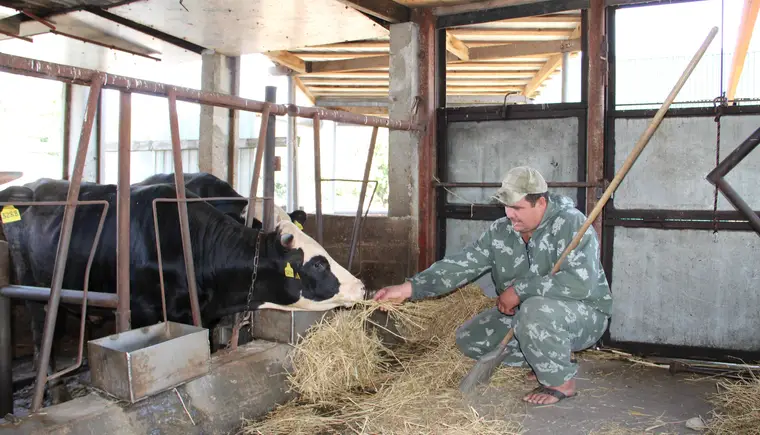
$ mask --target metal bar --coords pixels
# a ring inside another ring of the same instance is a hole
[[[11,299],[5,296],[0,296],[0,415],[13,414],[13,386],[12,367],[13,359],[12,336],[12,326]]]
[[[368,181],[375,149],[378,131],[378,127],[374,127],[373,129],[369,148],[365,165],[365,169],[361,187],[359,201],[353,227],[350,249],[348,263],[348,270],[350,271],[358,242],[360,222],[361,215],[363,210]]]
[[[48,300],[50,295],[50,289],[41,287],[14,285],[9,285],[4,287],[0,288],[0,295],[8,298],[37,301],[43,302]],[[117,309],[118,305],[118,296],[114,293],[109,293],[95,292],[87,291],[87,304],[94,307],[112,309]],[[61,302],[67,304],[81,304],[84,298],[84,292],[79,290],[61,289]]]
[[[275,134],[276,122],[275,115],[270,113],[268,122],[268,126],[265,139],[264,156],[264,189],[263,193],[264,197],[271,198],[263,200],[263,212],[262,229],[267,232],[274,230],[274,203],[273,199],[275,192]],[[267,86],[265,89],[265,98],[268,103],[276,103],[276,92],[277,88],[273,86]]]
[[[157,200],[154,200],[152,203],[155,240],[158,264],[159,278],[160,290],[162,305],[162,309],[163,323],[168,324],[165,292],[165,282],[163,272],[163,268],[162,253],[160,243],[160,234],[157,210]]]
[[[321,166],[320,143],[320,124],[321,120],[318,115],[313,118],[314,148],[314,165],[315,187],[316,222],[317,232],[316,237],[319,244],[323,245],[323,222],[322,209]]]
[[[589,183],[601,183],[603,179],[605,92],[606,54],[605,15],[605,7],[604,0],[591,0],[588,15],[588,91],[587,128],[587,169],[586,178]],[[587,213],[594,209],[599,201],[596,188],[588,187],[586,195],[586,209]],[[602,239],[601,217],[597,217],[592,223],[598,238]]]
[[[165,33],[153,28],[133,21],[111,13],[100,8],[94,7],[85,7],[86,11],[101,17],[130,28],[189,51],[201,55],[206,48],[177,37]]]
[[[14,33],[7,32],[3,30],[0,30],[0,34],[11,37],[17,39],[32,43],[34,42],[31,38],[13,34]]]
[[[714,213],[712,210],[672,210],[630,209],[609,209],[605,215],[611,219],[640,219],[650,221],[681,220],[691,220],[712,221],[714,217],[720,221],[747,221],[747,218],[738,212],[732,211],[718,211]]]
[[[92,80],[76,157],[72,179],[69,185],[67,200],[69,204],[65,206],[61,231],[51,283],[51,291],[45,321],[35,386],[35,391],[30,412],[36,413],[40,410],[43,400],[54,332],[63,280],[67,262],[76,205],[71,203],[78,200],[87,154],[87,150],[96,112],[97,105],[105,77],[99,72]]]
[[[116,332],[124,332],[131,329],[130,292],[130,203],[131,199],[130,182],[131,158],[131,93],[121,91],[120,98],[119,145],[118,154],[117,214],[117,292],[119,303],[116,314]]]
[[[170,89],[174,89],[176,100],[253,112],[262,112],[267,103],[214,92],[203,91],[123,76],[108,74],[102,88],[109,89],[126,90],[135,93],[166,97]],[[0,53],[0,71],[49,79],[78,84],[88,85],[99,71],[42,61]],[[375,126],[398,130],[419,130],[419,126],[409,121],[392,120],[384,118],[316,107],[303,107],[294,105],[272,105],[271,112],[278,116],[289,115],[307,118],[312,118],[317,115],[322,119],[358,125]]]
[[[713,182],[725,176],[733,169],[749,154],[760,144],[760,128],[758,128],[743,142],[720,162],[706,177],[708,181]]]
[[[755,232],[760,236],[760,218],[724,178],[719,178],[712,183],[718,188],[734,207],[746,216]]]
[[[34,14],[25,10],[20,10],[21,13],[38,22],[51,29],[52,30],[56,30],[56,28],[54,24],[42,18],[41,18]]]
[[[287,141],[287,156],[286,160],[288,180],[287,183],[287,203],[288,213],[297,210],[298,204],[298,187],[297,164],[297,127],[296,118],[292,116],[288,116]],[[296,104],[296,86],[294,76],[290,75],[287,77],[288,83],[288,104]]]
[[[64,87],[64,103],[63,126],[62,174],[62,180],[69,180],[70,151],[71,131],[71,110],[73,95],[73,84],[67,82]]]
[[[90,253],[86,267],[82,296],[80,326],[80,334],[78,344],[78,350],[77,359],[74,364],[67,368],[48,376],[48,381],[60,377],[77,369],[81,366],[83,359],[83,355],[85,332],[85,327],[87,308],[87,300],[90,274],[95,255],[96,250],[99,243],[109,206],[107,202],[103,201],[103,208]]]
[[[589,0],[567,0],[562,2],[548,1],[542,1],[535,3],[507,6],[487,9],[483,8],[477,8],[480,10],[438,16],[437,23],[437,28],[445,28],[496,21],[507,19],[549,14],[559,12],[588,8]]]
[[[237,164],[237,150],[236,146],[239,135],[239,112],[235,109],[229,109],[229,117],[228,128],[229,134],[228,139],[227,180],[230,185],[235,186],[235,176]],[[228,63],[230,71],[230,95],[239,96],[240,84],[240,78],[241,60],[239,56],[228,58]]]
[[[501,183],[491,182],[440,182],[434,183],[434,187],[441,188],[496,188],[501,187]],[[591,183],[584,181],[579,181],[577,182],[547,182],[548,187],[553,188],[581,188],[602,186],[598,183]]]
[[[189,231],[189,220],[187,210],[187,204],[183,202],[178,202],[179,219],[188,289],[194,326],[202,327],[198,298],[195,271],[193,260],[192,246]],[[173,90],[170,89],[168,93],[169,112],[175,180],[177,199],[182,199],[186,198],[184,175],[183,171],[181,149],[176,102],[176,96]]]
[[[267,104],[262,112],[260,129],[254,164],[250,190],[249,193],[249,200],[246,218],[246,227],[252,227],[252,225],[255,213],[255,200],[258,190],[258,185],[261,172],[261,164],[264,153],[270,112],[271,106]]]
[[[94,124],[95,132],[95,146],[94,155],[96,156],[95,175],[95,183],[100,184],[102,183],[102,176],[105,160],[102,153],[103,131],[102,124],[103,126],[103,118],[102,109],[103,105],[101,100],[98,100],[97,107],[97,111],[95,117],[95,126]]]

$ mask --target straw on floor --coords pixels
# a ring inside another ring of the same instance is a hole
[[[339,433],[428,434],[516,434],[522,428],[518,420],[508,418],[513,405],[516,412],[520,405],[507,398],[498,407],[498,416],[483,415],[463,401],[457,389],[458,382],[475,362],[460,353],[455,344],[455,329],[473,315],[495,304],[495,300],[487,297],[478,286],[467,286],[443,298],[395,306],[368,301],[355,309],[342,311],[311,328],[305,339],[296,345],[291,355],[291,366],[288,377],[291,388],[299,394],[297,399],[280,407],[259,421],[246,421],[242,434],[330,434]],[[385,345],[377,333],[385,327],[373,322],[370,316],[381,305],[388,309],[398,331],[388,331],[403,338],[402,343],[394,346]],[[526,371],[501,367],[494,377],[494,383],[522,382]]]
[[[741,380],[725,380],[718,383],[718,392],[709,399],[716,408],[707,426],[709,432],[717,435],[730,434],[739,434],[756,435],[760,434],[760,378],[752,375],[749,379]]]

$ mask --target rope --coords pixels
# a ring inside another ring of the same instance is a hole
[[[451,190],[447,188],[442,186],[443,189],[452,195],[470,205],[470,217],[471,219],[474,215],[474,208],[476,204],[473,202],[457,194]],[[433,180],[438,183],[441,183],[440,179],[439,179],[435,176],[433,176]]]

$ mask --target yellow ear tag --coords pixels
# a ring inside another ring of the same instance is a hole
[[[294,272],[289,262],[287,262],[284,271],[286,277],[294,278]]]
[[[0,213],[0,218],[3,224],[15,222],[20,221],[21,219],[19,211],[12,205],[5,205]]]
[[[297,273],[296,272],[295,279],[301,280],[299,279],[301,279],[299,274]]]
[[[296,221],[294,222],[298,229],[303,230],[303,226],[299,223],[301,222]]]

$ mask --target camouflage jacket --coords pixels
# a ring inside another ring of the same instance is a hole
[[[593,227],[589,227],[576,248],[570,252],[555,275],[551,275],[552,268],[586,219],[569,198],[551,193],[545,215],[527,244],[506,217],[497,220],[472,244],[459,253],[447,256],[409,279],[412,284],[412,300],[446,294],[477,279],[490,270],[498,294],[513,285],[521,301],[534,296],[541,296],[561,300],[581,301],[606,315],[610,315],[612,306],[612,295],[599,259],[599,244]]]

